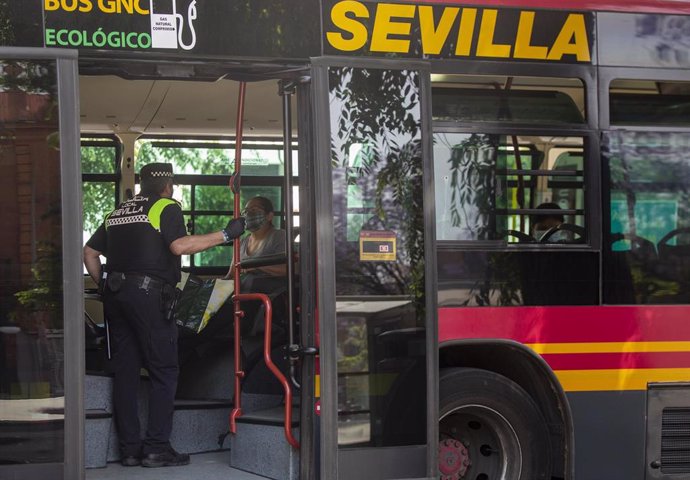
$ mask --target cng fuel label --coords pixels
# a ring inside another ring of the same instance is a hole
[[[196,36],[195,23],[198,13],[196,0],[43,0],[44,20],[44,42],[46,47],[67,47],[85,49],[124,49],[129,50],[162,49],[173,49],[192,50],[196,44]]]

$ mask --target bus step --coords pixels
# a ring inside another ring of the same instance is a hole
[[[219,440],[228,430],[228,415],[232,407],[230,400],[187,400],[177,399],[175,403],[171,444],[179,451],[189,453],[209,452],[228,448],[229,442],[219,446]],[[116,429],[113,423],[112,412],[112,378],[105,375],[87,375],[85,400],[86,416],[86,450],[85,455],[87,468],[105,467],[107,462],[118,461],[120,457]],[[139,398],[139,416],[143,435],[146,428],[148,413],[148,381],[143,379],[140,383]]]
[[[280,406],[244,414],[237,419],[237,433],[232,436],[230,449],[231,467],[273,479],[280,480],[292,480],[298,478],[299,468],[299,451],[292,448],[285,438],[283,417],[284,413],[284,407]],[[298,424],[299,408],[293,408],[293,420],[292,424],[293,434],[298,437]]]
[[[108,440],[111,435],[112,423],[112,413],[104,409],[86,409],[85,414],[85,468],[101,468],[106,466],[108,449]]]

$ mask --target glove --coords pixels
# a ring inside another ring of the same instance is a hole
[[[224,234],[226,242],[234,239],[240,236],[244,232],[245,228],[245,221],[244,217],[238,217],[240,218],[230,220],[227,225],[222,231]]]

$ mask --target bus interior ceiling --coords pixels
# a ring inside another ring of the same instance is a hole
[[[80,87],[80,113],[82,134],[128,134],[186,136],[221,136],[226,137],[235,135],[238,100],[239,82],[225,78],[209,81],[155,79],[127,79],[113,75],[83,75],[79,77]],[[282,137],[282,109],[278,89],[278,79],[249,82],[246,89],[244,117],[244,136]]]
[[[230,471],[228,465],[271,478],[296,478],[296,452],[285,440],[283,429],[283,396],[277,382],[259,360],[263,339],[262,334],[245,338],[243,333],[243,365],[251,382],[251,367],[257,372],[254,383],[261,382],[269,386],[242,392],[242,421],[249,419],[247,424],[238,424],[238,436],[227,436],[229,415],[232,408],[234,365],[232,339],[221,337],[181,365],[171,444],[180,451],[194,453],[221,451],[218,455],[207,458],[202,455],[197,461],[209,467],[198,468],[192,458],[193,475],[188,468],[165,471],[166,478],[226,478]],[[239,82],[224,75],[216,79],[125,78],[110,72],[96,74],[85,68],[79,78],[81,136],[88,139],[106,135],[116,135],[131,145],[139,136],[150,135],[189,139],[235,138],[237,121]],[[112,419],[111,380],[104,368],[89,368],[89,343],[87,337],[87,372],[85,386],[87,480],[114,478],[125,473],[117,462],[119,458],[115,429]],[[283,110],[278,76],[261,79],[256,76],[247,85],[244,105],[243,130],[245,141],[253,137],[283,141]],[[146,426],[148,378],[143,373],[139,398],[141,425]],[[271,461],[259,462],[253,456],[258,456],[257,439],[264,444],[276,444],[267,455]],[[87,316],[93,317],[97,325],[102,315],[99,303],[89,299],[86,304]],[[126,469],[127,478],[151,478],[144,469]],[[263,416],[263,423],[255,427],[250,421],[253,412]],[[101,341],[98,361],[90,365],[106,365]],[[274,360],[284,373],[287,367],[274,350]],[[237,471],[233,478],[258,478],[251,474]],[[292,108],[293,139],[296,135],[296,109]],[[223,464],[226,471],[213,474],[214,464]],[[240,444],[242,433],[251,445]],[[233,161],[235,153],[229,153],[229,161]],[[140,171],[135,159],[134,171]],[[292,418],[300,418],[296,409]],[[277,343],[287,343],[280,337]]]

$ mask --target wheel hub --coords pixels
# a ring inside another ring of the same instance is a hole
[[[468,450],[463,443],[455,439],[450,438],[439,441],[439,468],[441,480],[459,480],[464,477],[471,463]]]

